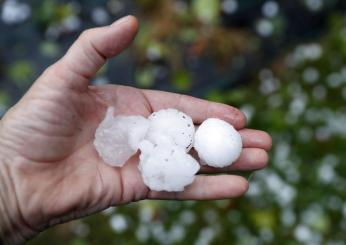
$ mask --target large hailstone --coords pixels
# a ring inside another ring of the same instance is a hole
[[[150,126],[146,135],[146,139],[155,144],[158,144],[158,138],[163,135],[169,138],[173,143],[176,146],[184,148],[188,152],[192,148],[194,137],[195,131],[193,122],[191,118],[182,112],[175,109],[166,109],[153,113],[149,118]]]
[[[149,123],[147,119],[141,116],[113,116],[114,108],[110,107],[107,111],[105,118],[96,130],[94,144],[97,151],[105,163],[110,164],[108,165],[119,167],[123,166],[130,157],[136,153],[139,147],[139,143],[143,140],[149,127]]]
[[[233,126],[222,120],[214,118],[209,118],[202,123],[197,130],[195,136],[194,143],[194,147],[198,153],[198,155],[202,162],[210,166],[215,167],[221,168],[230,165],[238,159],[241,153],[242,149],[242,140],[240,134],[235,130]]]
[[[184,148],[175,145],[168,139],[161,141],[161,144],[154,145],[151,142],[146,140],[141,142],[140,149],[141,151],[139,168],[142,174],[143,181],[151,190],[158,191],[167,191],[172,192],[183,191],[184,187],[192,183],[196,174],[200,168],[200,166],[196,160],[188,154],[186,152]]]

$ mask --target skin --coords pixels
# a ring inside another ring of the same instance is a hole
[[[245,116],[237,109],[227,105],[207,101],[183,95],[147,90],[140,90],[135,88],[115,85],[99,86],[89,86],[90,80],[108,59],[117,55],[131,43],[137,31],[138,23],[134,17],[129,16],[109,26],[84,31],[64,57],[47,69],[18,103],[6,113],[0,124],[0,154],[2,159],[0,166],[13,189],[13,194],[16,198],[17,207],[10,208],[11,217],[21,217],[20,221],[34,234],[53,225],[103,210],[111,206],[147,199],[208,200],[231,198],[243,195],[248,188],[247,179],[227,173],[231,170],[253,170],[265,167],[268,160],[267,152],[271,146],[271,138],[266,132],[248,129],[244,129],[246,121]],[[196,124],[210,117],[222,118],[232,124],[240,131],[243,141],[244,149],[239,160],[229,168],[215,169],[203,166],[200,172],[205,174],[216,173],[224,173],[216,176],[208,175],[198,175],[194,183],[179,193],[152,192],[143,184],[138,168],[138,155],[131,158],[123,168],[114,168],[104,164],[93,147],[94,132],[103,119],[108,106],[115,106],[117,114],[149,116],[152,112],[165,108],[176,108],[191,116]]]

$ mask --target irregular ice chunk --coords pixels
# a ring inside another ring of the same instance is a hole
[[[119,167],[123,166],[128,159],[137,152],[140,143],[145,136],[149,127],[149,123],[147,119],[143,117],[139,116],[113,116],[114,108],[110,107],[107,111],[105,119],[104,119],[96,130],[94,144],[97,151],[106,164]]]
[[[242,150],[242,140],[240,135],[233,127],[233,126],[222,120],[214,118],[209,118],[202,123],[199,127],[195,134],[194,147],[203,163],[213,167],[224,167],[230,165],[239,158]]]
[[[185,152],[184,148],[179,147],[172,144],[169,146],[165,144],[161,144],[155,145],[148,141],[145,140],[141,142],[140,147],[141,152],[139,168],[142,174],[143,181],[151,190],[158,191],[183,191],[184,187],[192,183],[200,167],[198,163],[195,159]]]
[[[154,144],[158,144],[158,136],[164,135],[170,138],[174,145],[184,148],[187,152],[192,148],[195,131],[193,122],[191,118],[182,112],[174,109],[164,109],[154,113],[149,117],[150,125],[146,138]]]

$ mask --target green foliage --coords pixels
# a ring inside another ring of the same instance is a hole
[[[255,226],[257,226],[258,229],[267,229],[274,230],[277,224],[276,219],[277,218],[273,210],[260,210],[252,212],[251,217],[252,220]]]
[[[46,28],[51,25],[54,25],[60,23],[65,19],[70,16],[74,14],[74,10],[71,4],[62,3],[58,1],[54,0],[46,0],[44,1],[40,1],[36,5],[34,9],[34,18],[37,23],[44,28]]]
[[[215,24],[219,18],[220,4],[219,0],[193,0],[192,3],[192,10],[195,16],[202,22],[208,24]]]
[[[138,69],[135,74],[135,80],[137,85],[142,88],[148,88],[153,86],[154,85],[155,77],[155,67],[143,67],[142,69]]]
[[[43,41],[40,45],[40,51],[42,54],[43,55],[47,57],[52,58],[56,57],[59,53],[59,47],[56,43],[48,41]]]
[[[8,72],[8,76],[15,82],[17,86],[21,87],[25,87],[26,85],[30,84],[34,73],[34,67],[30,61],[24,60],[19,60],[14,63],[10,65]]]
[[[0,90],[0,106],[5,107],[9,106],[10,104],[11,98],[9,94],[8,95],[7,91],[3,90]]]
[[[175,88],[181,91],[189,91],[192,85],[192,79],[189,73],[185,70],[180,70],[176,72],[175,73],[172,81]]]

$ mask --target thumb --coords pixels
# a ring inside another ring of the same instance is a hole
[[[59,78],[63,78],[63,83],[70,87],[79,87],[81,86],[86,87],[90,80],[104,64],[106,60],[115,56],[125,49],[133,40],[137,32],[138,27],[138,23],[135,17],[131,16],[127,16],[120,19],[109,26],[90,29],[87,30],[82,33],[77,40],[70,48],[62,59],[52,66],[55,74],[59,76]]]

